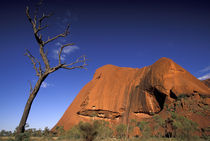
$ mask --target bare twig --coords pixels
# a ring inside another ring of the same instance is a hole
[[[42,16],[39,20],[39,23],[38,28],[36,33],[37,33],[42,30],[48,27],[48,25],[46,25],[42,27],[42,21],[47,18],[49,18],[52,14],[52,13],[48,15],[45,15],[44,12]]]
[[[47,15],[45,15],[44,12],[41,18],[39,18],[39,23],[41,27],[42,20],[43,21],[45,19],[50,17],[51,15],[52,17],[52,13],[51,13]]]
[[[64,48],[70,46],[74,45],[74,43],[68,43],[70,44],[66,44],[61,47],[58,55],[59,57],[59,66],[61,63],[61,55]]]
[[[48,36],[48,40],[42,43],[45,45],[50,42],[55,40],[56,39],[60,37],[66,37],[69,33],[69,29],[70,25],[68,23],[66,30],[62,33],[52,38],[49,38]]]
[[[29,21],[32,25],[33,29],[36,27],[35,23],[33,21],[29,13],[29,7],[26,7],[26,15]]]
[[[28,81],[30,85],[30,94],[33,90],[33,88],[31,82],[31,81]]]
[[[78,57],[75,62],[73,62],[69,64],[65,64],[61,66],[62,68],[71,70],[77,68],[84,68],[84,70],[86,65],[87,67],[86,60],[87,62],[86,56],[83,55],[83,56]],[[82,63],[82,65],[74,66],[72,66],[79,63]]]
[[[39,68],[39,72],[42,76],[43,72],[42,67],[40,61],[36,58],[35,57],[37,64],[38,62]]]
[[[62,66],[62,68],[70,70],[78,68],[86,69],[85,68],[86,65],[82,65],[80,66],[68,67]]]
[[[31,54],[28,49],[27,51],[26,49],[26,51],[25,55],[29,57],[29,58],[32,62],[34,68],[36,72],[37,77],[38,76],[41,76],[42,74],[41,64],[38,60],[37,58],[36,58],[32,55]],[[39,66],[39,70],[36,65],[38,62]]]
[[[48,25],[46,25],[42,27],[41,26],[39,27],[38,28],[36,32],[37,33],[42,30],[48,27]]]

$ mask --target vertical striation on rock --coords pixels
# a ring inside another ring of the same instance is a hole
[[[150,118],[152,115],[157,114],[163,110],[165,103],[172,103],[175,99],[181,95],[201,95],[207,97],[210,95],[210,91],[208,87],[184,69],[170,59],[166,58],[161,58],[152,65],[140,69],[136,68],[119,67],[112,65],[106,65],[96,70],[92,80],[87,84],[85,85],[65,112],[64,114],[55,126],[64,126],[64,129],[67,130],[80,121],[89,121],[94,118],[95,119],[101,119],[113,122],[114,123],[127,123],[129,119],[133,119]]]

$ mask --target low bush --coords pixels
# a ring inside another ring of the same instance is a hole
[[[150,137],[151,137],[151,129],[149,125],[149,122],[145,121],[140,121],[142,122],[138,122],[137,125],[139,128],[141,132],[142,136],[141,138],[146,139]]]
[[[30,136],[29,133],[20,133],[15,136],[15,141],[29,141],[30,140]]]
[[[95,120],[91,122],[81,122],[73,127],[68,131],[65,134],[64,139],[79,140],[92,141],[96,139],[97,140],[101,140],[112,137],[113,133],[112,129],[109,127],[109,123],[105,121],[101,120]]]
[[[121,138],[125,138],[126,136],[127,126],[123,124],[120,124],[116,126],[116,133],[117,137],[121,139]]]
[[[186,140],[188,141],[197,140],[198,138],[195,133],[197,130],[198,132],[198,127],[197,123],[196,123],[189,119],[183,116],[176,114],[177,113],[172,113],[172,117],[171,115],[173,121],[173,125],[175,129],[175,134],[177,139],[180,140]]]

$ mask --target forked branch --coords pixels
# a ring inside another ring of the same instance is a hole
[[[81,68],[85,68],[86,64],[87,66],[86,62],[87,60],[85,55],[84,57],[84,55],[77,58],[76,61],[73,62],[69,64],[63,63],[61,63],[61,59],[62,53],[64,48],[67,47],[74,45],[73,43],[69,43],[71,44],[66,44],[62,46],[61,46],[60,50],[58,54],[59,61],[59,65],[57,66],[60,66],[62,68],[72,70],[70,69]],[[74,66],[75,64],[79,64],[80,63],[81,64],[82,62],[82,65]]]
[[[36,26],[31,17],[29,13],[29,7],[27,5],[26,10],[26,15],[29,21],[32,25],[33,29],[36,27]]]
[[[60,37],[65,37],[70,33],[69,30],[70,26],[68,23],[66,30],[62,33],[52,38],[49,38],[48,36],[48,40],[42,43],[45,45],[50,42],[55,40],[56,39]]]
[[[61,46],[60,50],[58,54],[59,60],[59,65],[61,65],[61,55],[63,51],[64,48],[67,47],[74,45],[74,43],[68,43],[70,44],[66,44],[62,46]]]
[[[41,76],[43,71],[42,70],[41,64],[38,60],[38,59],[33,56],[29,51],[30,50],[26,50],[26,51],[25,55],[29,57],[29,58],[32,62],[34,68],[36,72],[37,77],[38,76]],[[37,69],[37,63],[39,67]]]
[[[87,60],[85,55],[78,57],[76,61],[69,64],[65,64],[60,67],[66,69],[71,70],[77,68],[87,69],[84,67],[87,66],[86,62]],[[80,64],[82,65],[74,66],[74,65],[76,64]]]
[[[45,15],[44,12],[42,16],[39,20],[38,28],[36,32],[37,33],[42,30],[48,27],[48,25],[46,25],[42,27],[42,21],[47,18],[48,18],[53,14]]]

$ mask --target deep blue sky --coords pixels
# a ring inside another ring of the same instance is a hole
[[[71,22],[71,35],[64,40],[59,39],[48,46],[48,57],[54,65],[57,61],[54,57],[54,53],[57,48],[59,43],[74,42],[76,45],[74,51],[66,53],[65,62],[84,54],[88,57],[88,70],[60,70],[49,76],[45,81],[46,87],[41,89],[34,102],[28,120],[28,122],[31,128],[36,128],[53,127],[63,114],[74,98],[86,83],[91,80],[96,69],[106,64],[111,64],[124,67],[132,67],[139,68],[150,65],[162,57],[167,57],[172,59],[191,73],[197,77],[210,76],[210,0],[168,0],[164,1],[160,0],[99,0],[95,1],[89,0],[45,0],[41,9],[47,12],[53,12],[54,14],[48,21],[49,28],[43,34],[51,37],[57,33],[61,33],[68,22]],[[1,74],[0,85],[0,129],[13,130],[18,125],[27,99],[29,95],[29,79],[34,85],[36,77],[30,61],[24,54],[25,48],[29,49],[34,56],[39,56],[38,51],[38,47],[32,33],[31,26],[26,17],[25,12],[25,8],[28,4],[33,11],[36,0],[1,0],[0,11],[0,41],[1,45],[0,50],[0,70]]]

